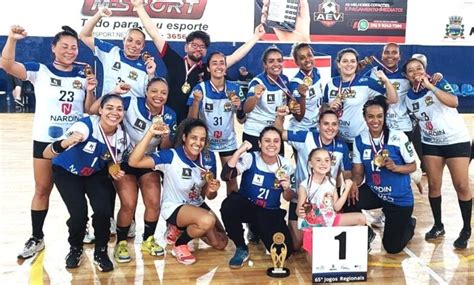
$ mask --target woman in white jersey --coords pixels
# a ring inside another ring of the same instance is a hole
[[[46,65],[35,62],[28,62],[24,64],[15,61],[15,50],[17,41],[26,38],[27,32],[20,26],[12,26],[9,32],[8,38],[2,53],[1,65],[6,72],[18,78],[32,82],[35,88],[36,104],[36,109],[33,127],[33,165],[35,181],[35,192],[31,206],[32,228],[32,235],[17,258],[28,258],[44,248],[43,235],[43,226],[49,206],[49,198],[53,184],[52,179],[51,160],[43,158],[43,151],[49,143],[62,136],[71,125],[82,117],[84,112],[89,112],[89,108],[95,100],[94,90],[97,84],[94,76],[90,75],[86,78],[82,69],[73,65],[77,57],[79,48],[77,33],[68,26],[63,26],[62,31],[55,35],[51,48],[54,58],[54,63]]]
[[[249,84],[249,90],[243,106],[244,112],[247,113],[243,131],[243,140],[247,140],[251,143],[252,147],[251,151],[257,151],[260,132],[267,126],[274,124],[276,113],[276,109],[281,106],[286,106],[288,102],[288,97],[291,96],[288,87],[289,82],[287,77],[282,73],[283,69],[283,52],[275,46],[271,46],[265,50],[262,59],[264,72],[256,76]],[[280,154],[284,153],[283,143],[280,149]],[[299,109],[296,113],[300,113]]]
[[[137,145],[128,160],[130,166],[140,168],[152,168],[163,172],[163,196],[161,206],[161,215],[169,223],[182,230],[173,247],[172,254],[176,257],[178,262],[187,265],[192,264],[197,261],[190,251],[187,244],[194,238],[200,238],[216,249],[225,249],[228,239],[220,223],[217,218],[204,201],[205,198],[214,199],[220,186],[220,181],[216,179],[216,167],[214,153],[205,150],[208,136],[206,124],[202,120],[196,119],[187,119],[180,124],[181,135],[178,131],[176,148],[162,150],[145,156],[145,150],[153,137],[160,134],[159,130],[151,128]]]
[[[112,12],[108,7],[103,7],[98,9],[97,13],[86,22],[80,33],[80,38],[83,43],[92,50],[102,64],[103,68],[102,95],[112,92],[117,84],[122,83],[123,88],[129,90],[130,96],[144,97],[147,84],[149,80],[155,76],[156,64],[153,57],[147,52],[143,52],[145,45],[145,35],[141,28],[132,28],[128,30],[123,40],[123,48],[114,45],[96,38],[93,35],[93,31],[97,23],[104,17],[108,17],[112,16]]]
[[[301,113],[299,114],[294,114],[290,119],[289,129],[294,130],[301,130],[305,131],[316,128],[319,114],[319,108],[321,107],[323,96],[323,87],[319,71],[314,64],[314,51],[308,43],[297,43],[292,48],[292,52],[293,58],[299,69],[298,73],[292,78],[289,84],[289,88],[292,93],[293,97],[295,97],[300,105]]]
[[[221,164],[225,165],[237,148],[237,142],[234,124],[234,114],[241,108],[240,91],[240,86],[225,79],[227,67],[225,55],[219,52],[214,52],[209,55],[207,69],[210,74],[210,80],[202,82],[195,86],[193,91],[189,98],[188,103],[190,107],[188,115],[189,118],[200,118],[205,121],[208,127],[209,145],[209,150],[218,152],[221,160]],[[227,194],[237,190],[237,179],[232,179],[226,182],[227,190]]]
[[[407,108],[411,111],[420,123],[423,159],[427,174],[429,191],[429,200],[434,219],[434,225],[430,231],[425,234],[425,240],[433,240],[445,234],[444,227],[441,220],[441,195],[442,177],[444,166],[447,165],[456,191],[464,225],[458,237],[454,242],[454,247],[458,249],[466,249],[471,233],[472,195],[469,186],[469,176],[468,171],[469,165],[471,137],[464,121],[457,111],[458,100],[448,82],[443,79],[434,85],[426,74],[424,63],[418,59],[412,58],[405,63],[403,69],[412,87],[409,91],[406,100]]]
[[[141,169],[128,166],[127,156],[121,164],[121,168],[125,171],[125,176],[121,179],[113,182],[120,200],[120,209],[117,215],[117,235],[114,259],[119,263],[131,262],[131,258],[128,247],[127,238],[134,222],[133,220],[138,200],[138,190],[139,186],[145,207],[143,240],[141,244],[141,251],[152,256],[158,256],[164,253],[163,248],[155,242],[154,236],[160,212],[161,183],[160,173],[151,169]],[[158,129],[161,135],[153,137],[145,152],[151,153],[159,149],[166,149],[172,146],[176,130],[176,114],[172,109],[165,105],[168,97],[168,84],[164,78],[155,77],[148,84],[146,97],[123,96],[125,113],[124,122],[125,130],[130,137],[132,146],[136,145],[146,133],[151,126]],[[98,107],[99,98],[91,109],[94,113]]]
[[[385,74],[381,70],[375,73],[384,86],[378,84],[376,80],[357,74],[359,54],[354,48],[346,48],[339,51],[336,57],[336,63],[340,75],[332,78],[325,87],[323,101],[329,103],[332,109],[337,112],[340,120],[339,131],[340,135],[348,144],[350,150],[352,150],[352,145],[354,138],[367,128],[362,115],[362,108],[366,101],[376,96],[386,94],[387,103],[392,104],[397,102],[397,92]]]

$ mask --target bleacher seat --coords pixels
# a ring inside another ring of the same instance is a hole
[[[474,96],[474,87],[470,84],[464,83],[463,85],[462,83],[460,90],[461,88],[461,93],[465,96]]]

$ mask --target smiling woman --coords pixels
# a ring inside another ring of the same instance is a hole
[[[63,26],[62,31],[56,34],[51,45],[51,50],[54,55],[54,63],[46,65],[35,62],[30,62],[23,64],[15,61],[15,52],[17,41],[24,39],[27,35],[26,29],[17,25],[10,28],[8,38],[2,52],[1,64],[3,69],[10,74],[22,80],[28,80],[35,86],[36,106],[36,111],[33,128],[33,165],[35,181],[35,192],[31,205],[32,229],[32,236],[25,244],[24,249],[19,253],[18,258],[25,259],[31,257],[37,252],[44,248],[43,235],[43,226],[49,206],[49,199],[53,184],[52,180],[51,161],[43,156],[43,151],[47,145],[63,135],[67,129],[76,121],[82,117],[84,112],[88,112],[95,99],[94,89],[97,83],[93,74],[86,77],[81,69],[73,65],[78,53],[78,40],[77,33],[68,26]]]

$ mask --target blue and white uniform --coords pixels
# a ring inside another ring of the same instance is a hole
[[[290,118],[289,125],[289,129],[294,130],[300,130],[304,131],[312,129],[316,129],[316,125],[318,121],[319,117],[319,109],[321,106],[323,99],[323,85],[318,68],[313,68],[311,75],[312,80],[313,84],[311,85],[306,93],[306,106],[305,115],[301,121],[297,121],[293,116]],[[298,102],[302,99],[297,89],[299,85],[303,84],[303,80],[306,75],[300,70],[291,80],[289,84],[289,88],[292,95],[296,98]]]
[[[279,155],[278,158],[278,162],[271,165],[267,165],[260,156],[260,152],[253,152],[249,153],[246,153],[241,156],[236,166],[238,173],[242,173],[241,184],[238,192],[237,193],[245,197],[256,205],[263,208],[270,209],[280,209],[280,199],[283,191],[281,187],[274,187],[276,177],[275,172],[279,167],[283,167],[288,175],[293,174],[294,170],[289,160]]]
[[[353,151],[353,164],[362,164],[364,168],[365,181],[372,191],[382,200],[402,207],[413,206],[414,201],[409,174],[396,173],[389,170],[385,167],[377,167],[374,163],[374,152],[372,148],[371,139],[369,132],[365,131],[355,139]],[[415,154],[413,146],[404,133],[398,130],[389,130],[389,138],[387,144],[382,147],[389,151],[389,157],[393,160],[396,165],[402,165],[415,162]],[[373,141],[377,152],[380,148],[380,138],[376,138]]]
[[[358,75],[350,82],[341,82],[341,76],[334,77],[329,81],[325,87],[323,101],[329,103],[336,99],[339,92],[343,93],[345,97],[343,104],[343,112],[340,118],[339,133],[344,140],[351,143],[353,142],[355,137],[362,133],[367,127],[362,114],[363,106],[368,100],[386,93],[386,89],[375,80],[371,78],[359,75]]]
[[[84,118],[77,122],[69,128],[63,138],[66,138],[74,132],[78,132],[83,134],[84,140],[76,145],[72,146],[60,154],[52,160],[53,165],[59,166],[71,173],[80,176],[91,176],[106,167],[108,163],[113,161],[112,157],[101,133],[99,127],[100,117],[93,114],[92,116]],[[113,136],[108,138],[110,144],[113,152],[117,154],[117,161],[120,162],[123,156],[129,149],[130,140],[128,136],[118,124],[118,128]]]
[[[199,106],[199,117],[205,121],[208,127],[209,146],[209,150],[214,151],[232,151],[237,149],[237,142],[234,124],[234,107],[229,100],[226,93],[232,91],[242,99],[241,91],[239,85],[226,80],[225,83],[225,87],[223,91],[217,91],[212,85],[210,80],[202,82],[195,86],[187,102],[188,107],[192,105],[194,101],[194,91],[199,90],[202,92],[203,96]]]
[[[62,71],[57,69],[51,64],[46,65],[34,62],[28,62],[24,64],[27,72],[26,80],[30,81],[35,86],[36,107],[33,125],[33,140],[48,143],[53,142],[63,135],[68,128],[75,122],[83,117],[86,92],[86,78],[82,71],[82,68],[74,67],[72,71]]]
[[[469,132],[463,119],[456,108],[449,107],[442,103],[431,90],[425,88],[416,93],[410,88],[407,96],[406,103],[409,110],[419,121],[421,132],[421,139],[422,143],[432,145],[448,145],[471,141]],[[436,84],[436,87],[451,94],[453,93],[452,88],[446,80],[442,80]]]
[[[146,93],[146,87],[148,83],[148,77],[145,63],[141,57],[135,60],[128,59],[125,55],[123,50],[114,45],[96,38],[94,39],[95,49],[94,53],[102,64],[103,68],[103,79],[99,81],[103,82],[102,91],[102,96],[114,90],[118,82],[123,82],[129,84],[131,87],[129,94],[136,97],[144,97]]]
[[[273,125],[275,119],[277,107],[287,104],[287,97],[283,91],[275,84],[270,81],[265,73],[261,73],[252,80],[249,84],[249,90],[247,94],[247,98],[254,96],[255,88],[256,84],[263,84],[266,88],[261,97],[257,102],[254,109],[251,112],[247,113],[246,120],[244,124],[243,132],[254,137],[259,137],[260,133],[266,126]],[[278,83],[281,84],[288,85],[288,78],[282,74]]]
[[[131,139],[131,143],[133,147],[141,140],[152,123],[153,116],[146,104],[146,98],[140,97],[129,96],[123,97],[124,101],[124,108],[126,112],[125,114],[124,121],[125,130]],[[176,113],[170,108],[164,104],[163,109],[162,116],[164,123],[168,125],[170,130],[170,139],[173,141],[177,130],[176,117]],[[156,150],[157,146],[161,143],[161,137],[154,136],[152,139],[145,152],[150,153]]]
[[[313,149],[322,147],[327,150],[332,154],[331,173],[331,177],[336,178],[340,170],[341,171],[352,171],[352,164],[349,155],[349,150],[346,143],[342,139],[338,138],[333,139],[333,142],[327,145],[323,144],[319,137],[319,133],[315,131],[287,131],[288,143],[296,149],[298,156],[297,155],[296,171],[295,175],[296,179],[296,185],[300,185],[301,182],[308,177],[308,164],[309,154]]]
[[[410,132],[413,130],[413,126],[411,120],[409,116],[407,107],[405,102],[408,91],[410,88],[410,83],[405,77],[400,69],[398,69],[394,72],[388,72],[384,69],[380,67],[375,67],[371,69],[369,76],[375,80],[379,80],[375,73],[378,70],[382,70],[386,75],[396,90],[398,95],[398,102],[394,104],[389,104],[389,107],[387,111],[386,123],[389,128],[399,130],[406,132]]]
[[[163,188],[161,206],[161,215],[166,221],[180,205],[187,204],[199,206],[205,202],[201,192],[206,183],[202,176],[202,171],[208,169],[216,176],[216,163],[214,153],[210,152],[206,154],[201,154],[197,161],[190,160],[185,153],[183,147],[175,149],[166,149],[152,154],[151,156],[155,163],[155,170],[159,170],[164,173],[163,182]]]

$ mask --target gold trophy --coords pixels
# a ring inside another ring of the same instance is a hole
[[[286,259],[287,251],[287,247],[285,243],[285,238],[284,233],[278,232],[273,235],[273,242],[270,248],[270,252],[273,264],[273,267],[267,268],[267,276],[275,278],[284,278],[290,276],[290,269],[283,267]]]

